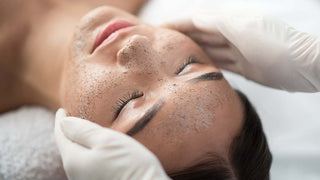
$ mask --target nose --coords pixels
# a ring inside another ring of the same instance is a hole
[[[148,37],[141,35],[133,35],[124,46],[124,47],[119,50],[117,54],[117,62],[122,66],[124,66],[128,68],[136,66],[143,67],[152,65],[153,51],[152,44]]]

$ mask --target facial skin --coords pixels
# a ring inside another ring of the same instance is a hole
[[[183,34],[168,29],[150,26],[140,21],[133,16],[122,11],[108,7],[102,7],[92,11],[82,18],[77,28],[71,45],[69,58],[65,64],[61,89],[61,98],[62,106],[73,116],[84,118],[109,128],[126,133],[132,128],[139,119],[143,117],[150,122],[139,131],[129,134],[144,145],[158,157],[167,172],[178,170],[193,165],[201,158],[205,157],[207,153],[215,153],[228,159],[228,152],[231,141],[240,132],[243,122],[243,109],[239,98],[225,80],[215,76],[210,78],[215,80],[190,80],[207,73],[220,72],[212,63],[197,44]],[[99,28],[114,19],[124,20],[135,25],[122,31],[115,40],[104,46],[99,46],[92,54],[92,50]],[[128,102],[117,117],[115,113],[119,99],[126,100],[133,92],[141,96]],[[187,65],[180,74],[176,74],[177,70],[183,66],[188,58],[195,59],[200,62]],[[148,118],[144,117],[152,106],[160,110]]]

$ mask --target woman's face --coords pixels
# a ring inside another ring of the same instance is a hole
[[[133,16],[120,10],[108,7],[101,7],[90,12],[83,18],[77,28],[71,45],[69,58],[66,62],[63,77],[61,92],[62,105],[71,115],[87,119],[106,127],[128,134],[143,144],[157,156],[167,171],[172,171],[193,165],[201,158],[205,157],[209,152],[228,158],[228,151],[231,141],[241,131],[243,120],[242,106],[239,98],[221,75],[219,70],[212,63],[197,44],[183,34],[168,29],[150,26],[140,21]],[[134,25],[113,33],[113,40],[102,44],[94,49],[95,42],[99,29],[111,21],[116,19],[123,20]]]

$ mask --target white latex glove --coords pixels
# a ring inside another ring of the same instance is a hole
[[[148,150],[142,145],[127,135],[105,128],[86,120],[73,117],[66,117],[66,113],[63,109],[59,109],[56,114],[55,127],[55,136],[58,147],[62,157],[63,165],[69,180],[148,180],[152,179],[159,180],[165,180],[169,179],[155,155]]]
[[[218,67],[240,74],[249,79],[270,87],[292,91],[316,92],[320,90],[320,38],[316,36],[301,32],[289,26],[285,23],[275,18],[269,16],[252,14],[219,14],[209,13],[203,14],[199,13],[186,18],[172,21],[162,25],[182,32],[189,36],[201,46],[212,59]]]

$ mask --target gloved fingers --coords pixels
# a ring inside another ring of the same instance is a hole
[[[230,47],[214,47],[203,45],[205,46],[201,46],[201,47],[210,58],[211,58],[214,63],[219,62],[229,63],[234,62],[235,57],[234,56]]]
[[[196,31],[197,29],[194,25],[191,18],[191,14],[190,16],[183,17],[181,18],[173,19],[167,22],[165,22],[159,25],[161,27],[170,29],[182,32],[182,33],[186,33]]]
[[[241,72],[240,72],[238,67],[236,66],[239,65],[235,62],[216,62],[215,65],[219,68],[221,68],[225,70],[233,72],[239,74],[241,74]]]
[[[65,161],[65,158],[71,156],[76,156],[77,153],[82,153],[80,152],[84,150],[84,148],[72,142],[66,137],[61,128],[61,122],[63,122],[66,117],[66,112],[64,109],[60,108],[56,113],[55,124],[55,138],[59,151],[63,158],[63,161]]]
[[[114,148],[116,149],[121,147],[130,146],[131,148],[140,146],[138,148],[144,147],[134,139],[122,133],[106,128],[100,126],[94,123],[87,120],[74,117],[67,117],[61,124],[63,131],[67,137],[69,139],[76,143],[89,148],[96,148],[107,147],[110,149]]]
[[[56,113],[56,118],[55,116],[56,120],[60,121],[62,118],[63,118],[67,116],[66,113],[66,112],[63,108],[59,108]]]
[[[196,28],[204,32],[217,33],[221,33],[218,28],[221,23],[221,16],[210,13],[211,14],[200,13],[195,15],[192,18],[192,22]]]
[[[84,119],[73,117],[67,117],[61,123],[62,129],[66,137],[75,143],[76,143],[85,147],[89,148],[93,148],[97,147],[101,145],[107,145],[107,143],[112,137],[113,136],[108,134],[108,129],[104,128],[97,124]]]
[[[228,41],[220,34],[214,33],[207,33],[200,31],[195,31],[193,32],[187,33],[188,36],[196,42],[201,45],[218,46],[226,46],[228,45]]]
[[[206,43],[210,45],[224,45],[228,42],[227,41],[219,31],[214,31],[206,29],[208,28],[204,28],[200,25],[201,26],[196,26],[195,22],[192,17],[195,15],[190,15],[185,17],[171,20],[171,21],[163,23],[159,26],[162,27],[167,28],[182,32],[183,33],[191,37],[192,39],[197,40],[200,42]]]
[[[237,15],[236,17],[231,15],[221,14],[203,14],[199,13],[201,14],[196,14],[192,19],[194,26],[203,31],[204,32],[212,33],[217,34],[222,36],[231,44],[237,45],[238,43],[243,41],[243,36],[240,34],[247,33],[242,31],[247,31],[246,25],[248,24],[246,17],[246,16],[239,14],[239,18]]]
[[[54,130],[55,138],[57,144],[60,151],[61,152],[63,152],[65,147],[67,147],[70,142],[66,139],[62,131],[61,130],[61,126],[60,122],[66,117],[66,111],[64,109],[60,108],[56,113],[55,122],[55,126]]]

